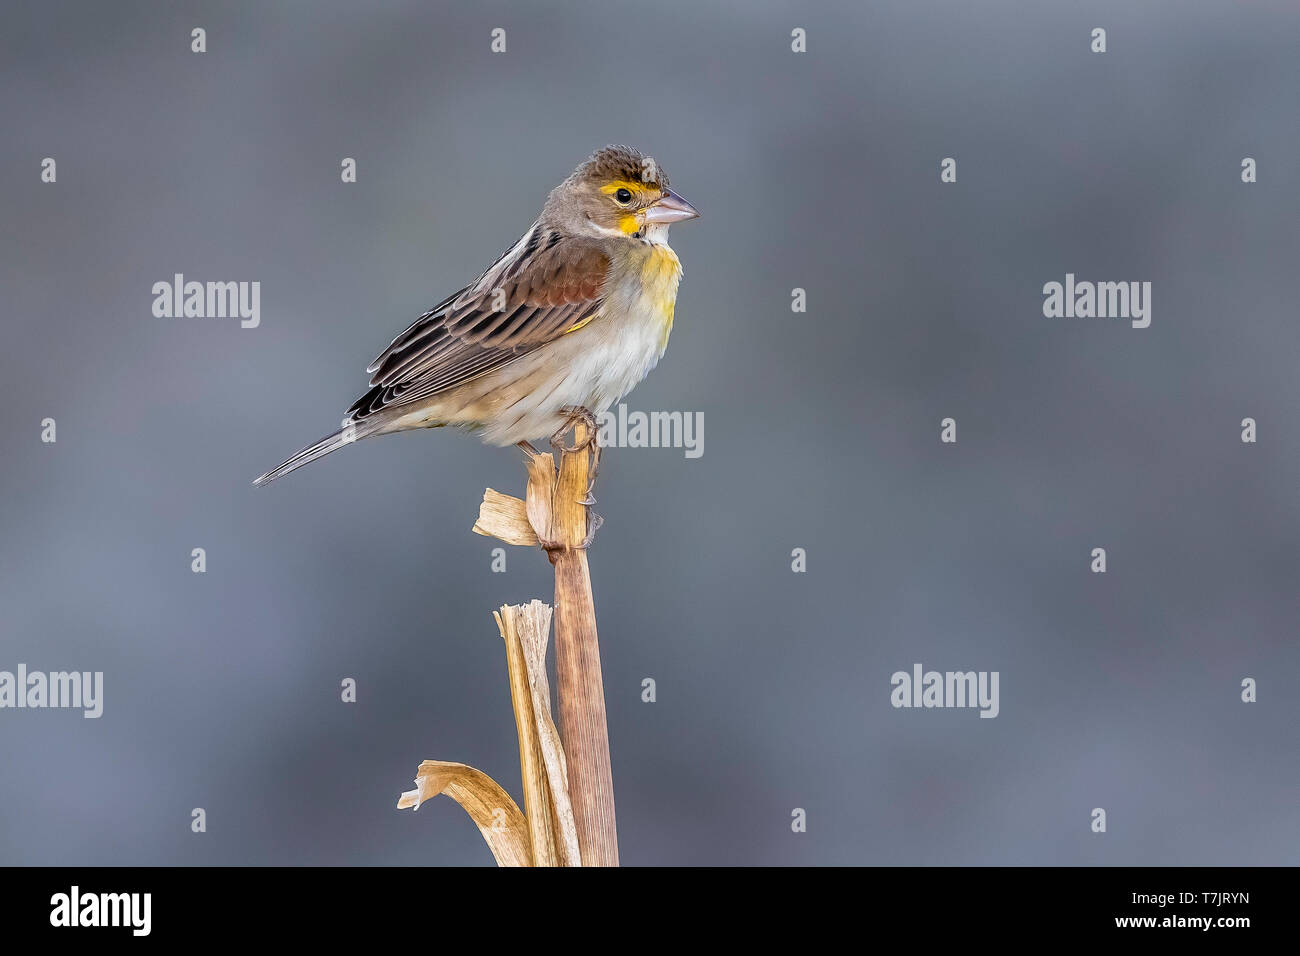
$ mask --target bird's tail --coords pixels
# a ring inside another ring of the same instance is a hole
[[[302,449],[276,468],[254,480],[253,485],[260,486],[267,484],[327,454],[370,434],[370,430],[366,430],[355,423],[349,423],[338,431]]]

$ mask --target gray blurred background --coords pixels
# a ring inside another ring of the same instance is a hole
[[[704,217],[672,231],[686,270],[667,358],[629,400],[631,409],[704,412],[704,456],[664,448],[608,451],[596,493],[606,521],[592,553],[625,864],[1297,864],[1300,384],[1295,300],[1300,12],[1292,2],[1007,3],[337,3],[17,3],[3,14],[0,176],[4,348],[0,349],[0,668],[104,670],[105,712],[0,711],[0,862],[22,864],[490,864],[491,855],[461,809],[443,797],[414,814],[394,808],[422,758],[464,760],[520,794],[516,740],[494,607],[553,594],[544,557],[512,548],[504,575],[490,572],[492,541],[469,533],[483,488],[522,489],[520,456],[451,432],[417,433],[363,442],[262,490],[249,480],[332,428],[365,384],[364,365],[427,306],[470,280],[529,225],[550,187],[597,146],[625,141],[652,153]],[[1001,672],[1001,714],[891,708],[889,676],[913,665]],[[1041,286],[1069,272],[1082,279],[1152,281],[1153,324],[1043,318]],[[153,317],[151,286],[179,271],[191,279],[262,282],[261,323]],[[1091,548],[1108,549],[1108,574],[1089,573]],[[1241,678],[1259,680],[1259,703],[1239,702]],[[957,419],[959,443],[940,444],[939,420]],[[958,159],[958,183],[939,183],[940,159]],[[1242,157],[1258,159],[1259,183],[1240,183]],[[1095,26],[1108,29],[1108,54],[1088,52]],[[342,157],[358,159],[359,182],[340,183]],[[1091,808],[1108,810],[1108,833],[1090,833]],[[358,680],[358,703],[339,702],[342,678]],[[192,27],[207,29],[208,53],[190,53]],[[791,288],[807,289],[808,313],[791,314]],[[1259,421],[1257,445],[1238,439],[1245,416]],[[39,182],[44,156],[57,158],[58,183]],[[208,833],[190,833],[191,808],[207,810]],[[492,28],[507,29],[507,53],[489,53]],[[808,53],[790,53],[793,27],[807,29]],[[808,573],[791,573],[792,548],[807,549]],[[57,444],[40,443],[44,417],[57,419]],[[190,572],[192,548],[207,549],[207,573]],[[808,833],[790,832],[794,807],[808,811]],[[657,680],[658,702],[640,701],[642,678]]]

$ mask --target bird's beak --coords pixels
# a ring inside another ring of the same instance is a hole
[[[645,224],[668,224],[698,218],[699,214],[695,208],[682,197],[668,188],[663,197],[645,210],[644,217]]]

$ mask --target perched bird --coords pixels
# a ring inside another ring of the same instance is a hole
[[[669,224],[698,217],[692,205],[670,189],[663,170],[636,149],[614,145],[595,152],[550,193],[536,222],[472,284],[440,302],[394,339],[368,368],[371,388],[350,407],[340,430],[305,448],[253,483],[263,485],[355,440],[406,430],[454,425],[476,430],[487,444],[528,446],[529,439],[560,435],[577,416],[589,418],[619,401],[657,364],[669,340],[682,265],[667,243]]]

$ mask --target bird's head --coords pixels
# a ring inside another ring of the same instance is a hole
[[[666,174],[653,159],[630,147],[609,146],[594,153],[550,194],[542,215],[573,234],[636,240],[663,241],[670,224],[695,218],[699,215],[692,205],[669,188]]]

